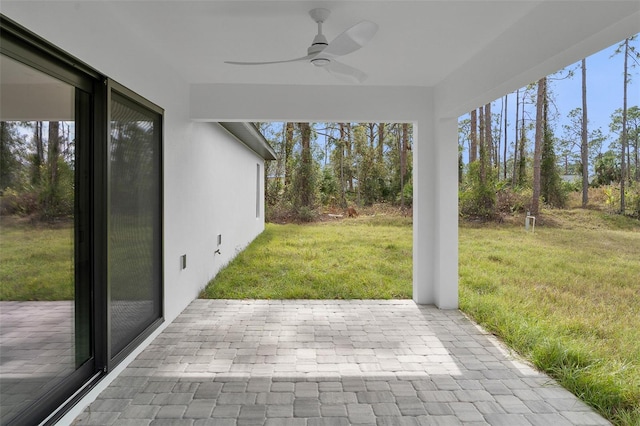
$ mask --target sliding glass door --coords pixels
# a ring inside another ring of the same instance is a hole
[[[112,83],[110,89],[109,169],[108,174],[109,193],[108,210],[108,275],[110,326],[110,357],[117,361],[125,348],[144,336],[143,332],[161,318],[162,246],[162,196],[161,143],[162,115],[158,108],[138,98],[127,90]]]
[[[162,322],[162,110],[0,15],[0,425],[29,425],[53,421],[126,356]]]
[[[0,412],[0,423],[5,424],[17,418],[17,423],[27,424],[44,404],[56,405],[96,372],[94,357],[90,268],[90,231],[87,220],[82,218],[90,208],[88,197],[87,160],[86,148],[90,147],[88,114],[82,111],[90,106],[91,94],[74,85],[51,76],[4,55],[0,55],[0,259]]]

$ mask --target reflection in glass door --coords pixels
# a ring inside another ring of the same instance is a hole
[[[0,321],[0,424],[7,424],[26,411],[33,411],[48,394],[68,395],[76,390],[70,382],[77,382],[79,376],[88,377],[95,369],[86,367],[93,358],[91,328],[90,284],[88,278],[89,232],[78,212],[88,215],[84,206],[86,183],[80,179],[87,124],[78,118],[88,114],[77,112],[88,105],[90,94],[5,56],[0,56]]]
[[[161,113],[149,105],[145,105],[113,89],[110,95],[109,167],[108,178],[109,193],[108,210],[108,275],[110,327],[110,358],[116,360],[124,354],[123,350],[161,319],[162,261],[162,226],[161,222],[162,202],[161,135]]]

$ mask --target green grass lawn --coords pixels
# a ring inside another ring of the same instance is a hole
[[[35,226],[27,223],[18,224],[3,218],[0,227],[0,300],[28,301],[73,300],[74,296],[74,263],[73,240],[73,223],[52,226],[42,225]]]
[[[618,425],[640,425],[640,222],[618,216],[576,209],[548,211],[534,233],[525,233],[521,221],[514,224],[461,224],[459,254],[460,308],[517,351]],[[203,290],[201,296],[211,298],[270,298],[375,299],[410,298],[412,289],[412,227],[409,219],[387,215],[305,225],[268,225],[265,231]],[[72,230],[70,225],[50,227],[2,222],[0,229],[0,300],[69,300],[73,298]]]
[[[247,249],[239,254],[232,263],[218,274],[215,280],[200,295],[205,298],[304,299],[377,299],[410,298],[412,290],[412,227],[409,219],[382,217],[319,223],[312,225],[281,225],[267,224],[266,229]]]
[[[640,425],[640,223],[636,220],[584,210],[548,211],[541,226],[537,226],[535,233],[525,233],[522,224],[481,225],[461,224],[459,253],[460,301],[461,309],[502,339],[510,346],[614,422],[621,425]],[[384,216],[309,225],[267,225],[265,232],[218,275],[200,295],[206,298],[411,298],[411,223],[405,219]]]
[[[640,425],[640,227],[637,221],[609,217],[598,212],[558,211],[549,213],[549,221],[557,226],[537,227],[534,234],[523,232],[521,227],[503,226],[460,226],[460,308],[478,322],[502,338],[506,343],[618,425]]]

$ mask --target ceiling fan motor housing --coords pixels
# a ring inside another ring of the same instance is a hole
[[[322,31],[322,24],[328,17],[330,13],[329,9],[319,8],[314,8],[309,13],[311,17],[318,25],[318,34],[314,38],[311,45],[307,51],[308,55],[316,55],[323,51],[328,46],[328,42]],[[327,65],[330,61],[326,58],[313,58],[311,61],[314,65],[319,66]]]
[[[309,14],[314,21],[318,23],[324,22],[328,17],[330,14],[330,10],[329,10],[325,8],[315,8],[311,10],[310,9]]]

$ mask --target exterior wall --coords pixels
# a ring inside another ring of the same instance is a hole
[[[240,251],[246,247],[264,228],[264,205],[260,202],[260,215],[256,218],[256,165],[261,165],[260,198],[264,198],[264,160],[232,137],[225,129],[215,123],[193,123],[190,127],[188,147],[175,147],[183,158],[172,165],[165,164],[165,180],[171,184],[165,202],[165,210],[173,219],[165,219],[166,236],[165,241],[165,302],[167,318],[171,319],[191,301],[214,275]],[[181,271],[179,259],[182,254],[187,254],[187,268]],[[217,245],[217,234],[222,235],[222,245]],[[175,149],[166,147],[169,152]],[[214,253],[219,248],[220,254]]]
[[[193,123],[189,113],[189,84],[171,67],[170,58],[144,48],[139,41],[139,35],[130,33],[124,27],[114,32],[110,23],[122,18],[106,4],[101,6],[106,19],[74,21],[74,31],[70,31],[58,21],[40,10],[41,5],[30,2],[3,6],[3,12],[10,18],[109,77],[164,109],[164,224],[165,318],[167,323],[174,319],[200,291],[222,266],[241,248],[245,246],[264,229],[264,213],[257,221],[255,213],[256,164],[260,164],[263,171],[263,160],[215,123]],[[72,21],[78,9],[71,3],[57,7],[56,11]],[[212,254],[217,249],[215,238],[218,233],[222,234],[221,256]],[[178,258],[187,253],[187,268],[180,271]],[[222,98],[211,98],[209,102],[224,105],[227,101],[216,101]],[[116,50],[113,46],[127,46],[128,51]],[[96,35],[87,43],[84,33]]]
[[[131,354],[60,420],[59,424],[69,424],[124,368],[142,349],[194,299],[214,275],[264,229],[264,207],[262,203],[260,215],[256,218],[256,164],[264,172],[264,160],[236,139],[217,123],[194,123],[189,116],[189,85],[164,62],[162,57],[136,48],[135,42],[130,43],[131,49],[125,56],[109,48],[109,37],[100,40],[104,45],[88,44],[77,32],[64,30],[44,14],[36,13],[26,7],[15,11],[7,16],[111,78],[165,109],[164,120],[164,309],[165,323]],[[180,257],[187,254],[187,269],[180,269]],[[264,199],[264,183],[262,178],[260,186],[260,198]],[[217,247],[217,234],[222,234],[222,245]],[[221,254],[213,254],[219,247]],[[211,102],[218,103],[214,97]]]

